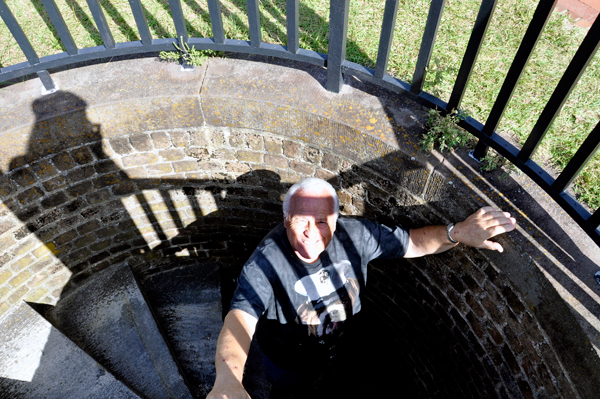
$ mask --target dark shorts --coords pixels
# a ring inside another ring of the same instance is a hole
[[[336,398],[359,398],[354,389],[358,383],[357,380],[353,379],[346,369],[338,367],[328,369],[317,372],[312,371],[302,372],[293,372],[280,367],[273,363],[268,357],[264,356],[264,362],[267,375],[267,379],[271,385],[271,391],[269,399],[318,399],[325,398],[329,399]]]

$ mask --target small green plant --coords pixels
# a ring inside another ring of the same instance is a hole
[[[421,142],[421,146],[424,151],[429,152],[437,145],[442,153],[446,149],[451,150],[464,147],[471,142],[474,142],[474,138],[466,131],[458,126],[461,116],[455,114],[444,116],[437,110],[431,109],[428,114],[427,126],[428,132],[424,134]],[[490,149],[487,154],[481,161],[480,171],[492,171],[504,165],[506,160],[494,150]]]
[[[485,171],[492,171],[497,169],[505,164],[506,159],[490,148],[486,156],[482,160],[481,158],[481,163],[480,170]]]
[[[504,172],[498,177],[499,180],[503,180],[503,179],[507,178],[513,174],[520,176],[524,173],[517,167],[512,163],[508,162],[505,161],[503,167]]]
[[[193,46],[191,47],[180,38],[181,42],[183,42],[183,46],[179,46],[176,42],[174,45],[177,50],[175,51],[163,51],[158,54],[160,58],[168,62],[178,62],[182,61],[195,67],[201,66],[208,57],[216,55],[216,52],[211,50],[196,50]]]
[[[470,134],[457,125],[461,119],[458,115],[453,115],[443,116],[438,110],[431,109],[428,114],[428,119],[427,124],[428,132],[424,134],[421,143],[421,148],[427,152],[431,152],[437,144],[442,153],[446,148],[450,150],[464,147],[471,139]]]

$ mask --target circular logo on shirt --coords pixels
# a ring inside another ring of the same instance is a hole
[[[319,273],[319,282],[322,284],[326,283],[329,278],[330,275],[328,271],[324,269],[321,269]]]

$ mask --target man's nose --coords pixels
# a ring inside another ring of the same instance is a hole
[[[305,231],[305,235],[308,237],[311,237],[318,233],[318,229],[316,228],[316,224],[312,222],[309,222],[306,227]]]

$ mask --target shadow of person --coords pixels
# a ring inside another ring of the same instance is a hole
[[[93,273],[121,260],[130,247],[109,251],[94,250],[118,242],[126,235],[130,242],[135,241],[140,247],[138,251],[149,250],[128,213],[113,193],[121,187],[131,185],[131,181],[103,150],[101,126],[90,121],[86,114],[87,102],[80,97],[65,90],[35,100],[31,105],[36,120],[30,135],[26,154],[11,159],[8,177],[19,186],[17,194],[1,199],[25,226],[18,233],[18,239],[32,233],[45,245],[50,254],[46,259],[50,274],[59,273],[65,266],[72,273],[68,287],[81,282]]]
[[[205,180],[157,179],[131,179],[104,150],[101,126],[87,119],[87,102],[73,93],[60,91],[34,101],[31,106],[36,118],[24,154],[11,159],[7,173],[0,177],[10,182],[10,190],[0,190],[1,200],[23,224],[15,234],[17,239],[33,243],[43,256],[32,266],[37,272],[48,276],[45,282],[53,287],[52,297],[41,298],[41,302],[67,303],[68,292],[86,282],[87,278],[102,270],[127,260],[138,275],[154,261],[180,266],[187,260],[192,263],[218,262],[223,281],[232,280],[252,251],[268,231],[281,220],[281,197],[285,188],[277,174],[269,171],[253,171],[232,179]],[[26,381],[2,377],[1,385],[16,392],[37,392],[49,383],[47,370],[53,370],[63,376],[62,369],[53,367],[53,358],[47,356],[34,360],[35,366]],[[65,334],[87,351],[94,338],[80,336],[80,331],[64,331],[64,321],[57,322],[51,309],[34,307],[49,318],[62,330],[51,330],[45,342],[61,342]],[[160,226],[164,221],[144,198],[145,190],[153,190],[153,195],[167,205],[172,223],[180,233],[174,237]],[[134,222],[125,202],[129,198],[140,203],[142,216],[150,221],[149,228],[159,241],[148,242]],[[187,196],[197,221],[187,225],[179,216],[171,197],[180,193]],[[112,374],[122,376],[121,364],[114,365],[105,361],[104,352],[93,352],[92,356]],[[200,204],[197,195],[200,191],[212,198],[213,207],[207,208]],[[173,256],[181,250],[187,250],[188,257]],[[233,292],[234,286],[223,284],[225,292]],[[110,345],[120,348],[120,341],[115,339]]]
[[[1,176],[4,189],[0,190],[0,200],[23,224],[12,235],[16,242],[14,251],[6,251],[13,271],[22,271],[13,263],[25,261],[28,268],[21,272],[26,277],[36,272],[34,280],[20,279],[22,286],[15,285],[18,291],[24,287],[32,287],[31,293],[44,292],[40,297],[24,296],[25,300],[56,304],[64,301],[66,291],[82,282],[94,273],[120,262],[137,252],[142,253],[150,250],[119,198],[119,193],[125,187],[135,187],[135,184],[103,150],[101,126],[87,119],[87,102],[75,94],[63,90],[35,100],[32,104],[35,122],[28,139],[26,152],[10,160],[8,171]],[[37,342],[28,335],[29,326],[11,339],[26,346],[43,345],[38,352],[28,352],[26,363],[30,364],[25,380],[21,379],[10,370],[4,370],[0,380],[1,392],[14,392],[13,397],[38,397],[47,395],[49,387],[83,387],[72,383],[71,377],[79,375],[81,381],[93,380],[99,370],[96,363],[78,369],[77,364],[85,358],[80,349],[68,349],[74,358],[66,364],[57,360],[67,347],[74,348],[65,335],[75,341],[76,335],[53,329],[33,315],[28,315],[32,323],[38,323],[47,335]],[[15,308],[25,308],[25,304],[15,303]],[[112,364],[102,364],[110,371]]]

